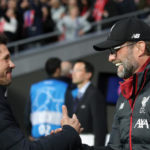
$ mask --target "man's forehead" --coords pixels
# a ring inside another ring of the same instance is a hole
[[[0,54],[10,55],[10,53],[6,45],[4,44],[0,44]]]
[[[78,66],[84,68],[85,66],[86,65],[82,62],[77,62],[76,61],[75,66]]]

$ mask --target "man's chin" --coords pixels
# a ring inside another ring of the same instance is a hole
[[[10,81],[2,82],[0,82],[0,85],[7,86],[8,86],[12,83],[11,79]]]
[[[120,71],[117,71],[117,73],[118,77],[123,78],[124,78],[124,73]]]

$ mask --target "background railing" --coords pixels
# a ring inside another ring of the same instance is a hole
[[[42,45],[43,46],[42,42],[46,40],[48,38],[49,38],[61,35],[62,34],[58,31],[56,31],[54,32],[48,33],[33,37],[32,37],[25,39],[9,43],[8,42],[8,47],[12,53],[12,54],[16,56],[17,55],[22,52],[22,50],[32,49],[36,47],[37,45],[38,47]],[[118,20],[129,17],[136,17],[143,18],[147,23],[149,19],[148,16],[146,19],[145,16],[146,14],[150,13],[150,8],[148,8],[146,9],[137,11],[130,13],[128,13],[123,15],[119,15],[111,18],[100,20],[102,21],[96,22],[91,23],[91,25],[94,30],[93,32],[102,30],[102,25],[107,24],[114,22],[116,22]],[[49,44],[48,42],[47,44]]]

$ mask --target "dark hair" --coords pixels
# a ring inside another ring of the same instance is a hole
[[[0,34],[0,44],[7,44],[8,40],[7,36],[5,34],[1,33]]]
[[[146,41],[145,44],[146,42],[146,51],[147,55],[149,55],[150,57],[150,41]]]
[[[146,45],[146,53],[149,57],[150,55],[150,41],[144,41]],[[134,44],[138,42],[127,42],[129,43],[133,43]]]
[[[91,80],[94,74],[94,66],[90,63],[84,60],[78,60],[74,62],[77,63],[83,63],[85,66],[85,71],[88,73],[92,73],[92,75],[90,79]]]
[[[58,58],[54,57],[52,58],[50,58],[46,61],[45,66],[45,70],[47,74],[51,77],[52,77],[54,73],[55,73],[57,68],[60,68],[61,62],[62,61]]]

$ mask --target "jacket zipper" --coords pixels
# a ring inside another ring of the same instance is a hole
[[[131,136],[132,132],[132,120],[133,108],[131,108],[131,113],[130,120],[130,124],[129,137],[129,144],[130,150],[132,150],[132,140]]]
[[[144,80],[142,84],[140,89],[137,91],[137,81],[138,77],[136,77],[136,78],[135,82],[136,80],[135,85],[136,89],[135,90],[135,96],[133,97],[135,97],[132,102],[131,109],[130,123],[129,136],[129,144],[130,150],[132,150],[132,123],[133,111],[135,102],[138,95],[140,93],[144,86],[146,81],[146,75],[148,71],[146,68],[146,71],[144,73]]]

